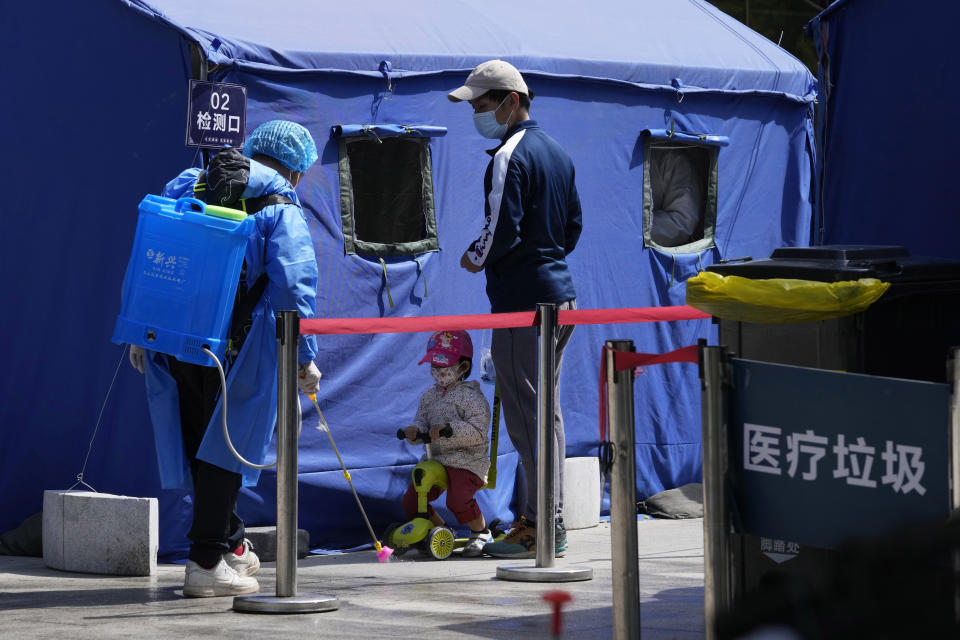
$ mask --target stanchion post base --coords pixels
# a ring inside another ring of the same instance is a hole
[[[279,614],[316,613],[337,610],[339,606],[339,602],[336,596],[321,594],[302,594],[295,596],[275,596],[261,595],[235,596],[233,603],[233,610],[237,612],[252,613],[275,613]]]
[[[502,565],[497,567],[496,577],[503,580],[529,582],[572,582],[589,580],[593,579],[593,569],[589,567],[566,566],[542,567],[524,564],[516,564],[512,565]]]

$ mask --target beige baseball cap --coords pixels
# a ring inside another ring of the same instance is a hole
[[[495,59],[480,64],[469,74],[463,86],[449,93],[447,98],[453,102],[468,101],[478,98],[491,90],[500,90],[515,91],[529,96],[529,91],[519,71],[511,64],[503,60]]]

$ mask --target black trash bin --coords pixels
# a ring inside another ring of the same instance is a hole
[[[718,319],[720,342],[736,357],[774,363],[935,382],[946,382],[949,348],[960,345],[960,261],[913,256],[902,246],[829,245],[808,248],[794,247],[776,249],[770,258],[715,265],[706,268],[716,273],[753,279],[785,278],[829,282],[876,278],[892,285],[869,309],[846,317],[810,322],[764,324]],[[746,535],[732,534],[735,598],[756,597],[777,581],[800,579],[821,594],[830,590],[831,566],[836,567],[837,552],[794,544],[789,541],[768,540]]]
[[[893,377],[940,382],[947,381],[946,361],[951,347],[960,344],[960,261],[936,258],[910,256],[906,248],[895,246],[829,245],[816,247],[791,247],[776,249],[769,259],[708,266],[707,271],[754,279],[786,278],[830,282],[875,278],[892,284],[885,294],[865,311],[849,316],[821,321],[779,324],[760,324],[719,319],[720,343],[742,358],[776,363]]]

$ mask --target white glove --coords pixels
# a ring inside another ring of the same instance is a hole
[[[298,369],[298,385],[300,390],[308,395],[315,394],[319,391],[319,381],[321,377],[321,373],[312,361],[305,364],[301,364]]]
[[[131,343],[129,350],[129,359],[132,366],[142,374],[145,372],[145,363],[146,357],[144,348],[137,345],[132,345]]]

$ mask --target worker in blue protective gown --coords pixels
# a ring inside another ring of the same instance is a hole
[[[276,423],[277,389],[276,312],[296,309],[302,317],[312,317],[316,309],[317,263],[306,220],[294,190],[307,168],[318,159],[315,144],[307,129],[293,122],[277,120],[262,124],[247,139],[242,155],[232,152],[244,164],[249,159],[242,199],[270,196],[287,203],[269,204],[253,214],[256,220],[246,248],[241,287],[261,291],[244,330],[244,341],[228,366],[226,382],[229,438],[244,459],[262,465]],[[190,551],[185,576],[184,596],[198,597],[234,595],[258,591],[259,585],[253,576],[260,564],[244,534],[244,526],[236,511],[240,485],[256,485],[260,471],[242,464],[229,449],[223,435],[221,382],[217,369],[181,362],[171,356],[131,346],[131,364],[145,375],[148,403],[156,440],[162,487],[183,488],[188,477],[192,479],[194,504]],[[315,336],[299,336],[299,387],[306,393],[317,393],[320,373],[313,361],[317,353]],[[172,198],[192,196],[202,170],[190,167],[166,185],[162,195]],[[215,157],[207,171],[207,183],[216,163]]]

